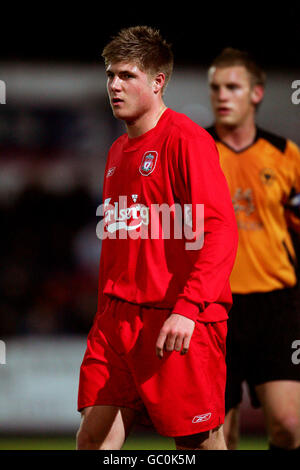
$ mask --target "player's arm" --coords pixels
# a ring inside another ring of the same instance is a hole
[[[201,236],[196,230],[197,225],[195,204],[204,204],[204,246],[193,253],[194,264],[183,290],[179,295],[171,316],[165,322],[159,335],[156,346],[157,356],[162,357],[163,349],[179,351],[182,346],[182,353],[187,352],[194,328],[196,319],[201,319],[201,313],[213,302],[222,302],[222,295],[229,278],[234,262],[237,248],[237,227],[233,208],[227,183],[219,164],[219,157],[213,140],[209,137],[204,139],[181,142],[181,147],[178,151],[179,158],[177,165],[180,176],[175,184],[179,191],[178,196],[180,200],[192,205],[193,211],[193,229],[197,236]]]

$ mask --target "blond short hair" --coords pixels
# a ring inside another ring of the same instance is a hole
[[[164,73],[165,77],[163,92],[172,74],[173,68],[173,54],[171,49],[171,45],[166,42],[162,37],[159,31],[147,26],[135,26],[122,29],[104,48],[102,54],[107,68],[110,63],[123,62],[135,63],[142,71],[150,75],[154,75],[158,73]]]
[[[222,68],[234,66],[239,65],[244,66],[248,73],[250,77],[252,87],[253,86],[258,85],[265,86],[266,78],[266,74],[250,55],[248,52],[236,49],[229,47],[227,47],[214,59],[209,69],[213,67],[217,67]]]

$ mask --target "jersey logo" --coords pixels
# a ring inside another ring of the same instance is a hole
[[[140,173],[144,176],[149,176],[154,170],[156,165],[158,154],[156,151],[147,151],[143,156],[141,164],[139,169]]]
[[[106,176],[107,177],[109,177],[113,175],[116,169],[116,167],[111,167],[113,168],[108,169]]]
[[[269,186],[275,181],[276,177],[274,170],[271,168],[263,168],[265,169],[261,170],[260,175],[261,178],[263,183]]]
[[[237,214],[240,212],[245,212],[246,216],[252,214],[255,210],[255,208],[253,194],[251,187],[244,190],[241,188],[237,188],[233,197],[232,200],[233,205],[235,213]]]
[[[194,422],[194,424],[202,422],[207,421],[211,418],[211,413],[205,413],[207,414],[199,415],[195,416],[192,421],[193,424]]]
[[[140,228],[145,225],[147,230],[149,223],[149,213],[150,209],[143,204],[133,204],[127,207],[127,196],[119,196],[119,202],[112,202],[110,198],[105,198],[104,203],[103,211],[104,218],[101,222],[102,226],[100,230],[104,230],[103,233],[107,232],[111,234],[123,230],[127,232],[137,231]],[[131,198],[138,198],[138,195],[134,194]],[[127,238],[123,233],[119,238]]]

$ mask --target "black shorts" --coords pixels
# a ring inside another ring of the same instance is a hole
[[[293,341],[300,340],[300,315],[299,288],[288,288],[265,293],[233,294],[233,307],[229,314],[228,326],[226,359],[227,367],[227,379],[225,400],[226,404],[226,412],[239,404],[242,400],[242,382],[246,380],[249,389],[252,406],[259,408],[260,404],[255,392],[255,386],[273,380],[300,380],[300,364],[293,364],[292,359],[293,352],[292,345]]]

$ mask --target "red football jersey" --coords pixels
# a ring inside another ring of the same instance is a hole
[[[232,301],[229,280],[237,249],[237,230],[235,217],[228,187],[219,164],[219,156],[213,139],[207,132],[183,114],[167,109],[153,129],[136,138],[129,138],[126,133],[115,141],[109,152],[104,178],[103,199],[103,219],[99,224],[103,238],[100,265],[98,311],[103,311],[106,296],[112,296],[136,304],[153,307],[170,309],[189,318],[212,322],[226,319]],[[203,244],[199,232],[204,232]]]

